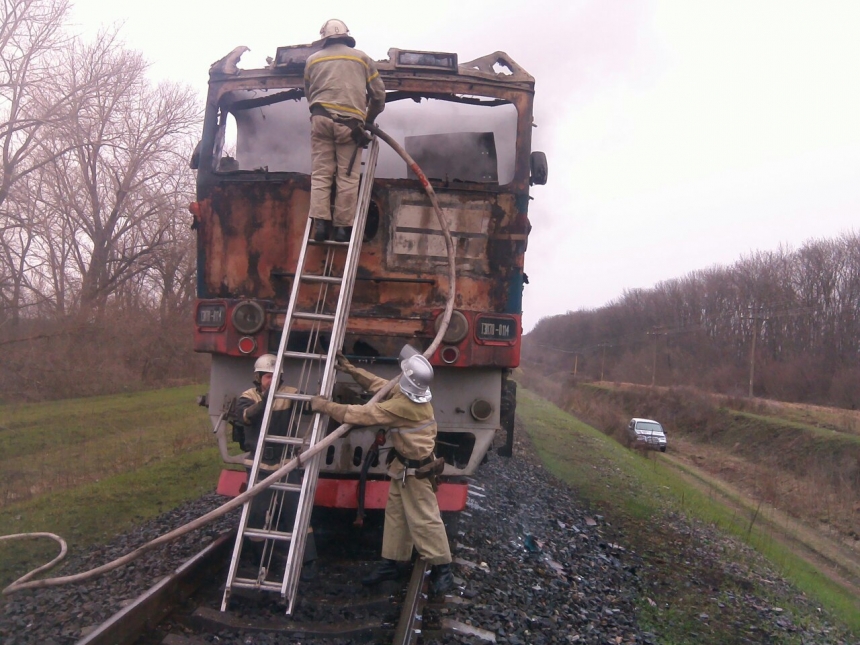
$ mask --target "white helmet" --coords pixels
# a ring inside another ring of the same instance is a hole
[[[276,356],[272,354],[264,354],[257,359],[254,366],[254,373],[275,373]]]
[[[429,387],[432,382],[434,374],[432,366],[428,360],[410,345],[405,345],[400,352],[400,365],[402,372],[399,384],[402,392],[412,401],[418,403],[426,403],[432,401],[432,395]]]
[[[320,30],[320,36],[323,41],[327,41],[330,39],[336,39],[343,40],[349,47],[355,47],[355,40],[350,35],[349,30],[343,21],[336,19],[331,19],[326,21]]]

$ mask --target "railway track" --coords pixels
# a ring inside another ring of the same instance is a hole
[[[317,643],[368,642],[404,645],[424,642],[422,616],[427,599],[425,579],[429,568],[421,558],[415,562],[409,575],[402,580],[385,582],[370,590],[360,585],[360,579],[375,564],[378,542],[371,551],[364,545],[347,544],[321,550],[315,579],[301,584],[299,602],[292,617],[288,617],[275,594],[236,593],[227,612],[218,610],[234,535],[224,534],[79,641],[77,645],[201,645],[215,637],[222,642],[243,639],[252,634],[263,640],[300,639]],[[456,631],[455,627],[438,624],[433,633]],[[461,599],[448,597],[434,600],[436,607]]]

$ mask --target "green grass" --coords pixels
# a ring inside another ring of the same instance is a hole
[[[727,632],[730,627],[711,624],[708,628],[714,633],[706,634],[698,615],[714,608],[701,594],[684,594],[685,576],[720,579],[719,589],[730,589],[746,583],[742,580],[727,580],[719,567],[706,568],[704,563],[689,563],[682,547],[683,540],[662,528],[661,518],[668,512],[678,511],[712,524],[746,542],[769,559],[786,578],[855,633],[860,635],[860,601],[820,574],[811,566],[784,547],[753,522],[750,514],[735,512],[710,496],[690,487],[682,478],[663,465],[653,452],[646,458],[626,449],[609,437],[560,410],[550,403],[521,388],[518,399],[518,412],[541,458],[552,473],[573,486],[583,498],[611,520],[649,564],[660,583],[649,591],[657,603],[656,608],[643,600],[639,619],[661,635],[661,643],[692,642],[689,638],[691,631],[699,634],[695,642],[717,644],[755,636]],[[743,563],[744,553],[726,553],[723,557],[735,557]],[[769,590],[762,585],[758,592],[766,596]]]
[[[216,448],[209,448],[166,458],[151,465],[67,490],[55,492],[0,509],[0,535],[40,531],[56,533],[69,543],[70,552],[78,552],[90,545],[105,542],[117,535],[131,529],[142,522],[214,490],[222,465]],[[0,543],[0,584],[5,585],[32,568],[53,558],[57,550],[57,543],[47,540]]]
[[[0,507],[51,491],[62,490],[150,464],[166,458],[212,445],[211,427],[205,410],[195,405],[195,398],[204,388],[199,385],[153,391],[34,404],[0,406],[0,417],[4,424],[0,429]]]
[[[184,502],[214,490],[221,465],[206,411],[196,405],[195,396],[206,388],[198,385],[185,387],[36,404],[0,406],[0,456],[0,535],[38,531],[57,533],[66,539],[72,552],[102,542]],[[5,584],[35,566],[52,558],[58,548],[51,540],[0,543],[0,580]]]

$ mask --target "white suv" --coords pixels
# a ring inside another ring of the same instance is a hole
[[[632,418],[628,424],[627,429],[627,443],[628,447],[632,447],[636,445],[659,450],[665,453],[667,446],[667,441],[665,432],[662,426],[659,422],[653,420],[641,418]]]

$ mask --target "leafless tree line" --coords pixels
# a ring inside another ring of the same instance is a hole
[[[194,179],[187,162],[200,118],[197,98],[190,88],[169,83],[154,84],[147,79],[147,63],[140,54],[124,47],[115,30],[106,30],[87,41],[68,30],[68,0],[0,0],[0,143],[2,158],[0,177],[0,341],[5,368],[0,375],[0,397],[6,399],[85,394],[135,386],[154,377],[180,376],[190,356],[189,306],[194,296],[194,243],[187,206],[194,196]],[[56,371],[47,379],[34,365]],[[158,355],[140,353],[155,346]],[[181,352],[178,362],[169,352]]]
[[[860,234],[851,231],[831,240],[811,240],[797,250],[758,251],[728,267],[714,267],[656,285],[653,289],[626,291],[621,298],[597,310],[571,312],[542,320],[524,340],[523,359],[541,365],[545,371],[576,371],[578,377],[661,385],[694,385],[721,392],[857,407],[860,398]]]

